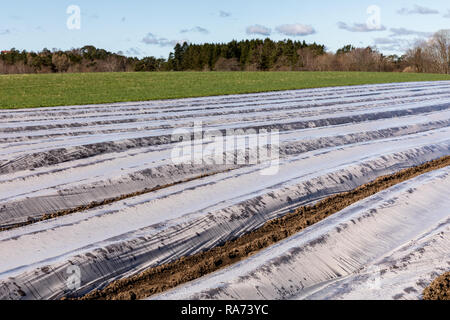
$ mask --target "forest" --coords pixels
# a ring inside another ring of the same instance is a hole
[[[440,73],[448,74],[450,70],[450,33],[447,29],[438,32],[429,40],[418,43],[402,55],[386,55],[371,47],[358,48],[348,44],[335,52],[328,52],[325,45],[288,40],[274,41],[268,38],[263,40],[259,39],[239,41],[232,41],[228,43],[177,44],[167,59],[151,57],[138,58],[134,57],[127,57],[119,53],[114,53],[91,46],[64,51],[56,49],[44,49],[39,52],[20,51],[15,49],[0,52],[0,74],[55,73],[110,72],[205,71],[352,71]]]

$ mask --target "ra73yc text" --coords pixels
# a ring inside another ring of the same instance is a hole
[[[239,305],[225,305],[225,308],[194,306],[190,304],[188,306],[182,307],[181,314],[186,316],[193,315],[207,316],[212,319],[214,316],[219,314],[226,315],[249,315],[247,316],[256,315],[269,315],[269,309],[268,305],[245,305],[247,304]]]

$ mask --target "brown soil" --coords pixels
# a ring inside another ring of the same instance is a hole
[[[423,300],[450,300],[450,272],[447,272],[436,279],[426,288],[424,289],[423,294]]]
[[[296,233],[361,200],[402,182],[431,171],[445,167],[450,165],[450,155],[418,166],[402,170],[393,174],[381,177],[369,183],[350,191],[331,196],[313,205],[301,207],[286,216],[269,221],[260,228],[242,236],[219,247],[187,257],[182,258],[171,263],[149,269],[135,276],[115,281],[103,289],[94,291],[79,299],[86,300],[130,300],[146,298],[196,279],[242,260]]]

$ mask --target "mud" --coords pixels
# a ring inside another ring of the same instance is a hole
[[[450,300],[450,272],[447,272],[435,279],[423,292],[423,300]]]

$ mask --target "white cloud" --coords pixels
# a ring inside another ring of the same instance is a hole
[[[403,36],[414,35],[424,37],[429,37],[433,35],[433,33],[431,32],[426,32],[418,31],[402,28],[391,28],[390,30],[392,33],[391,37],[392,36]]]
[[[394,37],[390,36],[392,37],[376,38],[374,40],[374,45],[379,49],[383,51],[392,51],[400,53],[403,53],[412,48],[412,47],[417,44],[427,39],[423,37],[409,38],[409,39]]]
[[[383,31],[387,30],[385,26],[381,26],[378,28],[372,28],[367,25],[368,24],[362,23],[354,23],[353,25],[349,25],[343,22],[338,22],[338,27],[341,29],[346,30],[352,32],[368,32]]]
[[[404,15],[419,14],[423,15],[432,14],[439,14],[439,11],[434,9],[417,5],[415,5],[414,8],[411,9],[407,8],[402,8],[396,12],[399,14]]]
[[[450,8],[447,13],[442,16],[445,18],[450,18]]]
[[[172,47],[179,43],[181,44],[185,42],[189,42],[190,41],[186,39],[176,40],[169,40],[165,38],[159,38],[155,35],[151,33],[148,33],[142,40],[143,43],[150,45],[158,45],[161,47],[165,47],[170,46]]]
[[[379,37],[381,38],[375,38],[374,41],[375,44],[383,45],[390,44],[394,44],[398,43],[399,39],[390,38],[386,37],[387,38],[383,38]]]
[[[11,34],[11,30],[7,29],[0,29],[0,35],[6,35]]]
[[[277,27],[276,30],[280,33],[284,35],[291,36],[304,36],[314,34],[316,33],[315,29],[311,26],[310,25],[296,24],[285,24],[287,25],[282,25]]]
[[[199,26],[196,26],[196,27],[189,29],[184,29],[179,32],[181,33],[196,32],[206,34],[210,33],[209,32],[208,30]]]
[[[271,29],[267,27],[260,25],[255,25],[247,27],[246,32],[249,35],[255,34],[259,35],[270,36],[271,32]]]
[[[132,56],[140,56],[142,54],[140,49],[135,47],[131,47],[133,48],[128,49],[126,52],[127,55]]]
[[[226,18],[231,16],[231,14],[232,13],[228,12],[222,10],[219,12],[219,16],[223,18]]]
[[[383,51],[390,51],[403,52],[410,48],[412,44],[412,41],[399,38],[385,37],[387,38],[375,38],[374,41],[375,46],[379,49]]]

